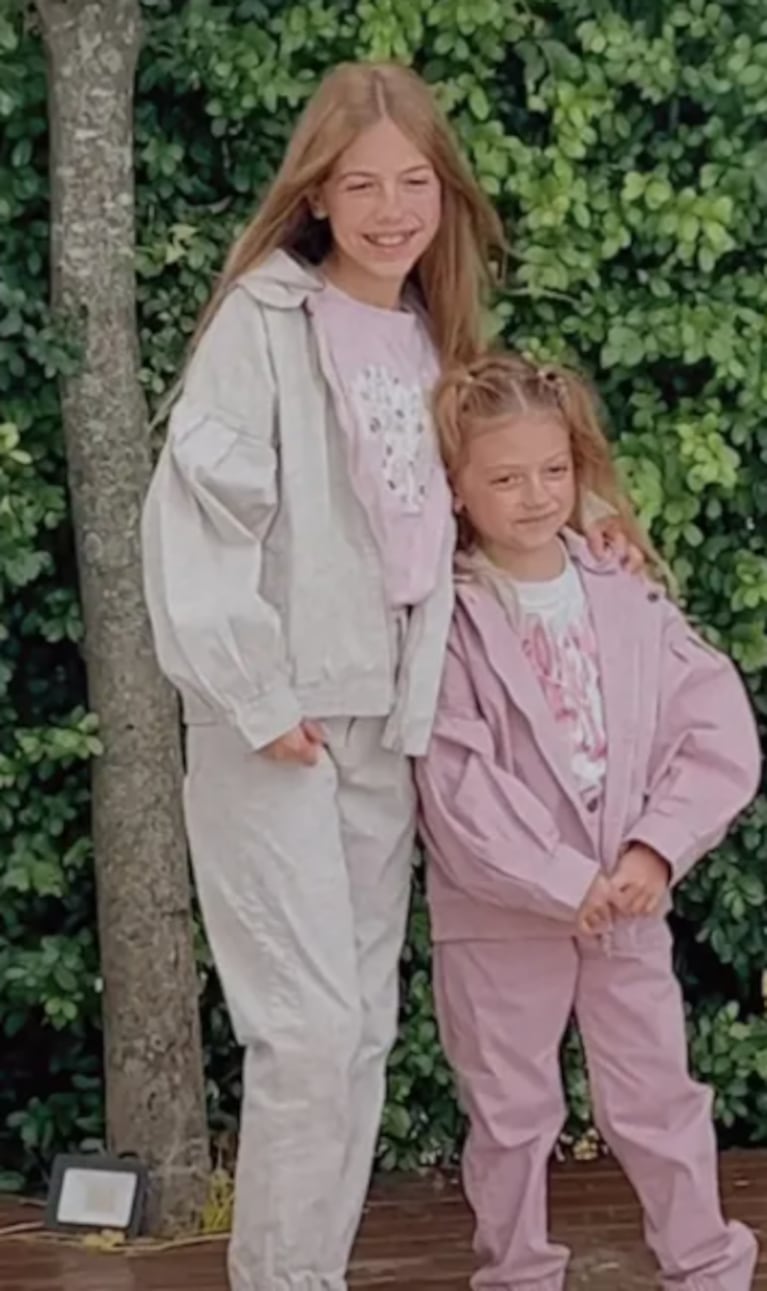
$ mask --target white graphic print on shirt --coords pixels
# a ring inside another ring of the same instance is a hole
[[[379,465],[389,490],[408,514],[419,514],[423,507],[429,480],[435,467],[436,445],[423,389],[420,384],[408,384],[384,365],[366,364],[356,375],[352,384],[352,396],[364,431],[377,442]]]
[[[521,634],[523,650],[538,680],[553,716],[566,742],[574,777],[583,796],[591,800],[601,794],[607,763],[607,740],[600,678],[598,646],[585,593],[575,566],[567,555],[565,569],[557,578],[543,582],[526,582],[512,579],[481,557],[480,563],[485,575],[489,575],[498,595]]]

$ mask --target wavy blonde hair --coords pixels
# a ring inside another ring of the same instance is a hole
[[[439,444],[448,474],[454,478],[463,465],[471,438],[501,420],[546,410],[560,418],[569,434],[577,485],[577,503],[569,525],[578,532],[584,533],[584,500],[588,494],[594,495],[619,517],[627,540],[641,551],[650,574],[667,584],[668,570],[639,521],[631,503],[621,485],[609,443],[601,425],[597,396],[582,376],[568,368],[551,364],[537,364],[520,356],[504,353],[486,353],[469,363],[457,365],[446,371],[435,390],[434,405]],[[475,544],[475,536],[467,519],[459,515],[459,549],[470,550]]]
[[[326,76],[299,119],[279,171],[257,212],[233,244],[212,297],[202,313],[192,343],[193,348],[235,281],[280,248],[309,262],[319,264],[331,249],[332,241],[328,221],[318,220],[311,211],[309,197],[328,177],[339,158],[361,132],[388,117],[432,164],[442,186],[442,215],[437,235],[413,272],[413,283],[421,298],[443,364],[467,360],[482,347],[482,302],[491,280],[493,260],[504,258],[505,242],[499,218],[472,175],[448,123],[424,80],[404,66],[384,63],[342,63]]]

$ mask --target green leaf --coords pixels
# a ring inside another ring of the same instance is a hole
[[[490,106],[486,95],[483,89],[476,85],[471,91],[469,95],[469,105],[473,114],[479,121],[486,121],[490,114]]]

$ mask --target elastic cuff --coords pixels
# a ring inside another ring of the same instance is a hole
[[[651,848],[666,861],[671,870],[671,885],[674,886],[682,880],[699,858],[697,837],[691,834],[689,829],[680,829],[676,821],[656,811],[642,818],[631,831],[626,845],[641,844]]]
[[[759,1252],[758,1244],[753,1232],[740,1221],[732,1221],[727,1226],[727,1248],[720,1258],[712,1262],[716,1267],[716,1271],[694,1273],[662,1277],[662,1284],[666,1291],[751,1291]]]
[[[238,711],[233,723],[254,751],[258,751],[293,729],[301,722],[303,715],[295,695],[288,685],[276,687],[264,693],[247,709]]]
[[[561,908],[560,918],[573,920],[578,912],[592,885],[602,872],[600,865],[569,845],[561,844],[552,858],[541,866],[550,867],[553,871],[546,884],[548,896]]]

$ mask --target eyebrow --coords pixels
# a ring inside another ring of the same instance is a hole
[[[517,471],[526,469],[525,463],[502,461],[487,468],[489,470],[512,470]],[[567,461],[567,450],[563,450],[552,455],[539,464],[544,467]]]
[[[346,180],[352,178],[357,178],[374,179],[379,177],[379,172],[367,171],[359,169],[342,172],[338,177],[339,180]],[[411,175],[422,172],[432,172],[433,168],[430,163],[424,162],[409,167],[399,173],[405,176]]]

